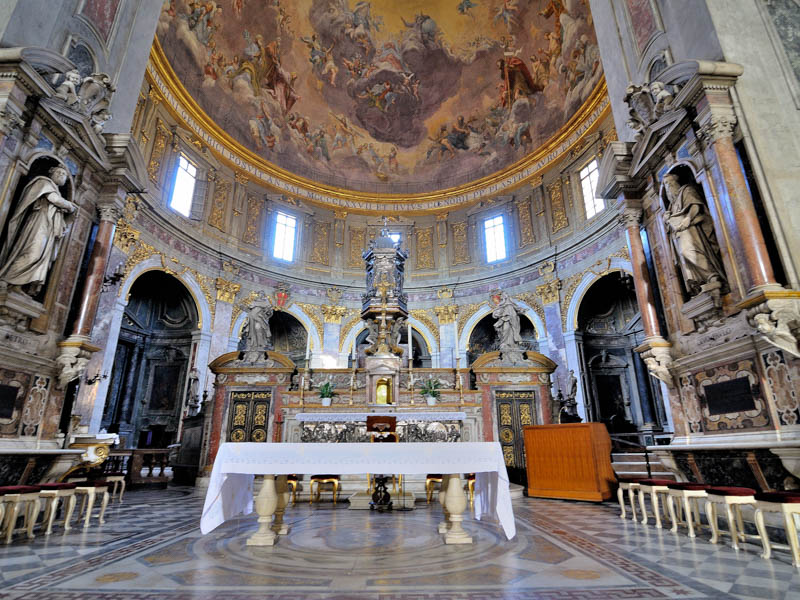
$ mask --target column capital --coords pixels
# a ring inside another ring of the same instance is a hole
[[[97,205],[97,209],[101,222],[104,221],[114,223],[120,218],[121,212],[116,203],[112,202],[102,202]]]
[[[634,207],[626,206],[618,216],[619,223],[625,228],[638,227],[642,219],[643,211],[641,207]]]
[[[697,120],[700,125],[699,136],[700,137],[712,144],[723,138],[732,138],[737,124],[737,120],[731,106],[729,110],[722,110],[718,108],[714,109],[707,114],[701,124],[699,115]]]
[[[217,300],[227,302],[231,304],[234,302],[236,294],[240,291],[241,285],[217,276],[215,283],[216,285],[216,294]]]

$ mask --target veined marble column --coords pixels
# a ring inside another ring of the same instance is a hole
[[[673,378],[669,370],[672,364],[670,349],[672,345],[662,337],[656,311],[651,279],[647,265],[639,225],[642,214],[640,202],[628,200],[628,205],[620,215],[620,221],[625,229],[634,279],[635,292],[641,315],[645,339],[643,344],[635,349],[641,356],[651,374],[671,386],[673,385]]]
[[[749,291],[750,295],[766,289],[781,287],[776,281],[764,238],[749,189],[732,138],[736,120],[731,111],[730,115],[717,115],[712,112],[701,126],[701,130],[709,141],[719,165],[728,199],[738,232],[751,284]]]
[[[60,367],[59,384],[63,388],[71,381],[83,375],[87,364],[93,353],[101,349],[90,344],[91,334],[98,308],[103,281],[109,258],[119,212],[114,200],[98,205],[100,221],[90,259],[80,303],[79,313],[71,334],[66,340],[58,343],[60,351],[57,361]]]

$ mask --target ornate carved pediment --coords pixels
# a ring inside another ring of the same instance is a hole
[[[91,125],[89,118],[68,108],[58,101],[49,99],[42,99],[40,105],[45,120],[51,120],[58,123],[71,137],[66,143],[84,154],[88,154],[92,160],[101,165],[108,171],[112,168],[105,151],[105,141]]]
[[[660,162],[670,149],[674,147],[684,132],[691,124],[685,109],[678,109],[667,113],[647,127],[642,130],[640,139],[635,143],[629,174],[635,178],[642,177],[647,172],[651,170]]]

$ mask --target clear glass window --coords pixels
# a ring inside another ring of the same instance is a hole
[[[400,243],[401,238],[401,234],[398,232],[390,232],[392,233],[388,233],[388,237],[393,240],[396,244]]]
[[[190,216],[196,181],[197,170],[195,166],[188,161],[182,154],[179,158],[175,178],[175,182],[169,204],[169,207],[182,215],[186,217]]]
[[[595,197],[598,178],[599,174],[597,161],[593,159],[590,163],[585,166],[579,173],[583,198],[586,212],[586,218],[589,219],[601,212],[605,207],[604,200],[600,198]]]
[[[506,258],[506,248],[503,215],[484,220],[486,250],[487,262],[492,263]]]
[[[276,222],[274,243],[273,250],[273,257],[287,261],[293,261],[295,241],[296,225],[296,217],[280,212],[276,214]]]

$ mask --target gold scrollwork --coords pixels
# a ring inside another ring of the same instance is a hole
[[[425,269],[434,269],[433,242],[433,228],[429,227],[416,230],[416,268],[420,270]]]
[[[512,425],[511,408],[510,404],[500,404],[500,411],[501,425],[505,425],[509,426]]]
[[[246,420],[247,408],[245,404],[237,404],[234,409],[233,426],[245,426]]]
[[[217,178],[215,182],[214,191],[212,198],[212,205],[208,220],[209,225],[225,233],[225,217],[231,185],[230,181]]]
[[[236,429],[231,432],[231,442],[243,442],[245,439],[245,433],[243,429]]]
[[[216,280],[217,300],[224,301],[233,304],[237,293],[241,290],[241,285],[224,279],[219,276]]]
[[[453,238],[453,265],[465,264],[469,264],[471,260],[467,234],[468,224],[465,220],[461,222],[453,223],[451,226]]]
[[[526,404],[519,404],[520,414],[520,419],[521,425],[532,425],[532,420],[531,409],[530,405]]]
[[[312,252],[310,258],[311,262],[328,266],[330,265],[329,254],[330,226],[330,222],[315,222],[313,230]]]
[[[529,196],[516,202],[518,214],[520,235],[519,246],[524,247],[531,245],[535,242],[531,209],[531,198]]]
[[[512,446],[503,446],[503,451],[504,459],[506,466],[514,466],[515,462],[514,455],[514,450]]]
[[[254,417],[254,425],[259,426],[264,426],[266,422],[266,412],[267,406],[264,404],[257,405]]]
[[[363,265],[362,254],[366,244],[366,229],[360,228],[350,228],[349,233],[350,243],[347,267],[357,268]]]
[[[316,305],[307,303],[295,303],[309,318],[317,329],[320,341],[322,342],[323,338],[323,321],[320,317],[319,310],[320,312],[320,307]]]
[[[262,201],[257,196],[249,196],[248,201],[247,224],[243,236],[243,242],[254,245],[260,245],[261,242],[260,237],[262,205]]]
[[[562,182],[560,179],[547,186],[548,191],[551,203],[552,219],[552,232],[555,233],[567,227],[569,223],[565,207],[562,186]]]
[[[502,442],[506,444],[510,444],[514,442],[514,434],[512,429],[508,428],[503,428],[500,432],[500,437]]]
[[[147,170],[150,180],[160,186],[159,178],[162,162],[165,152],[168,140],[171,135],[169,130],[159,118],[156,128],[156,134],[150,160],[148,164]]]
[[[460,337],[466,324],[473,315],[486,304],[485,300],[484,302],[468,304],[459,306],[458,327],[458,334]]]
[[[266,441],[266,432],[262,429],[254,429],[251,434],[251,441],[260,443]]]
[[[428,309],[416,309],[409,312],[410,316],[425,325],[433,335],[438,346],[439,343],[439,329],[432,317]]]

